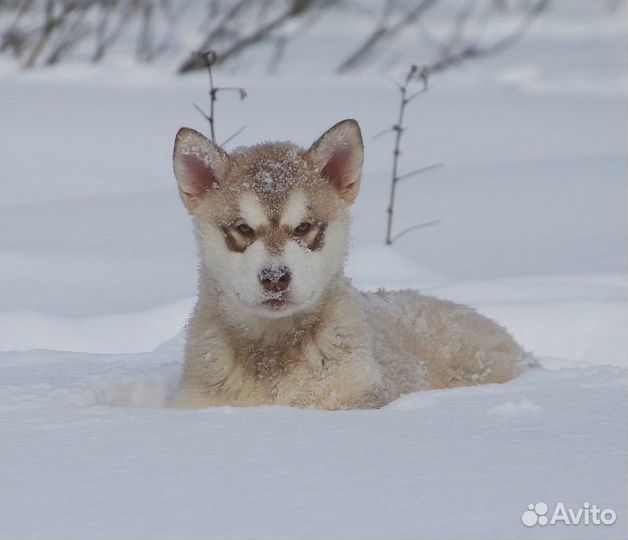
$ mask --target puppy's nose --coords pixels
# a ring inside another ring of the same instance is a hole
[[[263,268],[259,273],[259,279],[264,288],[268,291],[273,292],[280,292],[286,290],[291,280],[291,273],[288,267],[284,265],[274,265]]]

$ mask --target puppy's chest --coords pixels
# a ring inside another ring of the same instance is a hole
[[[237,361],[244,366],[249,374],[257,379],[268,380],[276,379],[287,375],[295,370],[303,361],[306,347],[303,340],[296,340],[289,337],[284,340],[270,343],[263,340],[254,340],[239,348],[236,352]]]

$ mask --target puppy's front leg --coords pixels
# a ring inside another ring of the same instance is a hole
[[[361,325],[352,325],[337,319],[323,328],[305,350],[304,359],[313,374],[312,388],[302,393],[307,402],[309,395],[312,402],[307,405],[327,409],[370,408],[381,406],[385,400],[378,366],[373,357],[367,336],[363,335]]]

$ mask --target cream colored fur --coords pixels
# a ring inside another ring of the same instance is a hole
[[[188,325],[184,371],[174,405],[189,408],[228,405],[246,406],[272,404],[333,409],[378,407],[406,393],[424,389],[506,382],[535,362],[502,327],[467,307],[425,296],[415,291],[360,293],[342,273],[347,250],[349,222],[348,207],[358,193],[362,145],[357,122],[344,121],[327,132],[306,152],[291,145],[266,144],[228,156],[196,132],[186,130],[179,133],[175,150],[175,170],[184,202],[192,215],[200,250],[199,299]],[[288,266],[292,276],[288,290],[270,297],[258,280],[260,268],[271,264]],[[303,221],[314,224],[313,231],[299,237],[295,228]],[[238,231],[245,217],[255,234],[242,236]],[[286,304],[271,310],[267,299],[278,297]]]

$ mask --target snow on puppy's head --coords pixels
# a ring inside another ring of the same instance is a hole
[[[198,132],[187,128],[180,129],[176,137],[174,152],[174,169],[181,197],[194,222],[203,267],[220,298],[222,307],[233,314],[239,312],[270,318],[285,317],[313,307],[331,283],[340,277],[348,244],[349,217],[347,209],[358,194],[363,157],[363,146],[359,125],[353,120],[344,120],[327,131],[306,151],[290,143],[265,143],[236,150],[229,154]]]

